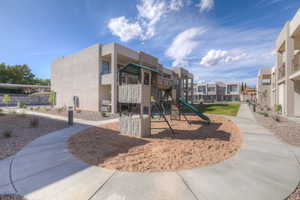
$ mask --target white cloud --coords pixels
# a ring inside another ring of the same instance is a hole
[[[184,31],[177,35],[170,46],[165,53],[166,55],[167,56],[175,60],[172,64],[174,66],[185,65],[186,63],[186,57],[190,55],[194,49],[198,46],[199,42],[200,41],[194,39],[206,31],[202,28],[196,27],[198,28],[191,28]]]
[[[207,55],[203,57],[201,61],[200,62],[201,65],[208,66],[214,66],[218,64],[230,63],[233,62],[238,61],[245,57],[247,55],[243,52],[239,51],[231,51],[231,52],[223,50],[217,50],[211,49],[213,50],[208,51]]]
[[[183,6],[184,8],[184,0],[171,0],[170,5],[169,6],[170,10],[176,10],[174,11],[180,10]]]
[[[195,6],[200,8],[200,11],[207,11],[211,10],[214,6],[214,0],[200,0],[199,4],[198,4]]]
[[[131,40],[131,39],[139,37],[142,33],[142,29],[140,25],[136,22],[134,23],[130,23],[129,20],[122,16],[123,17],[114,18],[110,19],[108,23],[108,28],[111,30],[112,34],[117,36],[121,38],[119,39],[124,42]]]
[[[135,22],[131,23],[124,17],[125,16],[111,19],[108,24],[108,27],[114,35],[119,36],[121,41],[128,41],[132,39],[138,38],[142,40],[148,39],[152,37],[156,34],[156,26],[163,16],[172,11],[178,11],[183,8],[185,3],[184,0],[140,0],[136,7],[138,11],[137,19]]]

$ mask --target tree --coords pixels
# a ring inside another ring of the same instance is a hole
[[[2,102],[8,106],[8,102],[9,103],[11,99],[10,100],[10,95],[9,94],[5,94],[3,97]]]
[[[56,104],[56,93],[53,91],[51,91],[49,96],[48,100],[51,105],[52,106]]]
[[[26,65],[6,65],[5,63],[1,63],[0,66],[0,75],[1,73],[0,79],[0,83],[4,83],[21,84],[33,84],[46,85],[50,85],[50,80],[48,79],[40,79],[35,77],[30,68]]]

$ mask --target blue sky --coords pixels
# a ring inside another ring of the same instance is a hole
[[[142,50],[159,58],[160,62],[167,67],[176,66],[186,67],[194,74],[196,81],[243,81],[254,86],[258,69],[262,67],[272,67],[275,63],[274,51],[275,39],[286,21],[291,19],[300,7],[300,0],[163,0],[113,0],[107,1],[97,0],[0,0],[0,61],[9,64],[28,64],[40,78],[50,78],[51,63],[55,58],[70,54],[97,43],[103,44],[117,42],[136,50]]]

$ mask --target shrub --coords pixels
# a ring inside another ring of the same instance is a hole
[[[46,107],[44,110],[47,112],[48,112],[52,109]]]
[[[10,95],[8,94],[6,94],[3,96],[2,103],[7,104],[7,107],[8,105],[11,100]]]
[[[269,115],[269,114],[265,112],[263,113],[264,117],[268,117]]]
[[[4,129],[3,135],[5,138],[9,138],[12,137],[12,131],[13,133],[12,129],[6,129],[5,131]]]
[[[282,105],[281,104],[277,104],[275,107],[276,112],[278,113],[282,113]]]
[[[32,118],[30,121],[30,126],[31,128],[35,128],[39,126],[39,119],[37,118]]]
[[[274,121],[279,122],[280,122],[280,117],[276,115],[275,115],[272,117]]]
[[[20,103],[20,108],[26,109],[27,107],[27,105],[23,103]]]

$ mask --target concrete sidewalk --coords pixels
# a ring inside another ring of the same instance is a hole
[[[213,200],[226,199],[231,200],[235,199],[252,200],[282,200],[294,191],[300,179],[300,165],[296,158],[299,148],[283,143],[270,132],[257,124],[247,105],[243,104],[240,109],[238,117],[230,117],[240,128],[243,134],[243,144],[240,151],[233,157],[226,161],[209,167],[175,172],[155,173],[131,173],[107,170],[94,167],[80,161],[69,153],[66,144],[68,138],[89,126],[80,125],[38,138],[34,142],[27,146],[14,157],[0,162],[0,174],[8,175],[0,178],[0,193],[13,191],[24,196],[29,200],[44,199],[83,200],[87,199],[98,200],[169,200]]]

